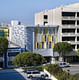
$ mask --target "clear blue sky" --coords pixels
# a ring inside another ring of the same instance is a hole
[[[0,22],[9,22],[10,24],[10,20],[18,20],[25,24],[34,24],[34,14],[44,10],[47,9],[52,9],[58,7],[62,5],[66,5],[79,2],[79,0],[0,0]]]

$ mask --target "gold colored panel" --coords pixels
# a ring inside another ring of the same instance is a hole
[[[37,42],[35,41],[34,45],[34,49],[37,49]]]
[[[52,35],[48,35],[48,42],[52,42]]]
[[[4,32],[8,32],[8,29],[4,29]]]
[[[42,40],[44,43],[45,39],[45,35],[42,35]]]
[[[48,28],[45,29],[46,34],[48,34]]]
[[[54,42],[51,42],[51,48],[54,48]]]
[[[37,28],[35,28],[35,34],[36,36],[39,32],[39,29]]]
[[[44,48],[46,48],[46,42],[44,42]]]
[[[42,43],[40,41],[40,50],[42,47]]]

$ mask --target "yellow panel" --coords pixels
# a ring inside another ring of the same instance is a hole
[[[44,48],[46,48],[46,42],[44,42]]]
[[[40,41],[40,50],[42,47],[42,43]]]
[[[42,40],[44,43],[45,39],[45,35],[42,35]]]
[[[48,28],[45,29],[46,34],[48,34]]]
[[[34,45],[34,49],[37,49],[37,42],[35,41]]]
[[[36,36],[39,32],[39,29],[37,28],[35,28],[35,34]]]
[[[52,42],[52,35],[48,35],[48,42]]]
[[[8,36],[8,33],[3,34],[6,36]]]
[[[8,29],[0,29],[0,30],[4,30],[4,32],[8,32]]]
[[[8,32],[8,29],[4,29],[4,32]]]
[[[51,48],[54,48],[54,42],[51,42]]]

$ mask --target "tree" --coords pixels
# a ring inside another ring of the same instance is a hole
[[[77,56],[79,56],[79,47],[77,50]]]
[[[13,60],[13,64],[18,66],[22,66],[27,65],[29,66],[42,64],[45,63],[45,58],[39,54],[38,53],[28,52],[25,52],[21,53],[16,56],[15,57]]]
[[[0,53],[2,53],[6,52],[6,51],[8,47],[8,40],[6,38],[2,37],[0,37]]]
[[[59,54],[59,58],[60,56],[59,60],[61,57],[61,61],[62,61],[64,56],[66,55],[64,54],[67,54],[72,51],[72,47],[70,43],[64,42],[60,42],[56,43],[54,47],[54,51],[57,51]]]

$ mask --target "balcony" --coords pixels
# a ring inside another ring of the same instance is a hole
[[[75,36],[75,33],[62,33],[62,36]]]
[[[69,17],[71,16],[66,17],[68,16],[64,16],[63,15],[62,20],[75,20],[76,19],[74,16],[72,17],[73,16]]]
[[[69,25],[65,24],[61,27],[64,29],[64,28],[68,28],[75,29],[77,27],[74,25]]]
[[[71,44],[76,44],[76,42],[74,41],[64,41],[62,42],[67,42]]]

